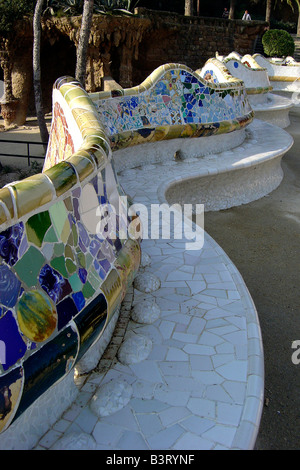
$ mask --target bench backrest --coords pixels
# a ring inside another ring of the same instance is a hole
[[[0,341],[1,346],[0,383],[0,432],[4,430],[40,396],[51,386],[55,384],[71,371],[88,350],[99,338],[118,309],[129,285],[137,271],[140,261],[140,243],[129,237],[126,200],[114,172],[109,140],[98,118],[94,105],[87,94],[78,83],[68,78],[58,80],[54,88],[53,118],[44,172],[0,189]],[[118,207],[119,200],[124,205]]]
[[[110,92],[93,93],[90,95],[97,108],[100,120],[103,124],[110,139],[113,150],[143,143],[177,138],[194,137],[217,134],[242,128],[251,122],[253,118],[253,113],[248,101],[244,87],[240,80],[234,79],[228,82],[220,83],[213,83],[204,79],[196,72],[181,64],[167,64],[157,69],[139,86],[129,89],[118,90]]]

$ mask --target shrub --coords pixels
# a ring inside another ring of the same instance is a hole
[[[278,29],[272,29],[265,32],[262,38],[263,48],[264,46],[264,52],[267,56],[274,57],[280,57],[293,56],[295,47],[293,38],[287,31]]]

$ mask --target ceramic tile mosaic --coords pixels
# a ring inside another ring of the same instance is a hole
[[[217,80],[219,79],[223,80],[222,73],[225,66],[229,74],[236,77],[244,83],[250,104],[255,114],[256,118],[270,123],[282,128],[288,127],[290,123],[289,116],[289,112],[294,104],[291,99],[271,93],[273,86],[271,86],[267,68],[259,65],[255,58],[248,54],[243,57],[233,51],[226,57],[217,56],[217,60],[214,60],[213,65],[209,60],[204,66],[200,73],[203,75],[209,75],[213,79]]]
[[[234,52],[225,57],[220,57],[220,61],[225,65],[231,75],[243,81],[248,95],[253,94],[262,94],[270,92],[272,89],[266,68],[260,66],[252,56],[248,54],[243,56],[243,57],[238,54]],[[216,67],[220,67],[216,61],[215,63]],[[207,64],[204,67],[206,68],[210,66]]]
[[[205,65],[200,69],[196,70],[196,73],[202,77],[205,80],[209,82],[224,86],[225,85],[230,86],[244,86],[242,80],[239,80],[238,78],[231,74],[227,67],[221,62],[221,57],[219,56],[216,58],[212,58],[206,61]]]
[[[243,127],[252,121],[252,110],[248,102],[244,88],[241,83],[234,80],[226,83],[218,84],[208,82],[190,69],[182,65],[176,64],[167,64],[156,69],[139,87],[109,93],[94,93],[90,95],[97,107],[99,115],[112,142],[112,148],[116,149],[140,143],[180,137],[197,137],[225,132]]]
[[[138,268],[140,260],[140,248],[138,242],[123,236],[124,230],[131,219],[127,217],[127,212],[117,212],[114,225],[109,223],[110,214],[114,214],[113,204],[123,192],[119,186],[110,159],[110,147],[100,123],[96,119],[94,106],[79,85],[66,80],[57,81],[54,97],[60,95],[59,102],[54,101],[50,142],[43,173],[39,180],[35,177],[11,184],[0,191],[1,205],[7,217],[0,231],[0,342],[5,345],[5,360],[0,365],[0,431],[4,430],[43,393],[72,370],[76,363],[100,336],[123,299],[128,285]],[[81,130],[82,146],[75,154],[71,127],[65,117],[72,109],[74,117],[81,115],[74,132]],[[97,224],[105,223],[105,233],[98,230]],[[67,94],[67,100],[63,106],[63,94]],[[118,236],[121,226],[123,239]]]
[[[74,145],[72,137],[69,130],[67,121],[64,114],[62,106],[56,101],[53,108],[53,116],[51,129],[50,134],[50,140],[47,151],[47,161],[49,161],[49,167],[54,165],[60,161],[69,157],[74,153]]]

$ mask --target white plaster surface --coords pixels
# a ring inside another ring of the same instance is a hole
[[[133,393],[132,387],[127,381],[123,380],[112,379],[111,381],[107,382],[99,387],[94,394],[90,403],[90,409],[100,418],[113,414],[121,410],[127,405],[131,398]]]
[[[174,161],[174,154],[179,151],[182,159],[192,158],[226,151],[241,145],[245,139],[245,128],[241,130],[229,133],[205,137],[193,138],[185,138],[168,140],[155,142],[151,142],[134,146],[129,149],[122,149],[114,152],[114,159],[116,171],[120,171],[125,169],[143,165],[160,163],[161,162],[170,162],[172,165]]]
[[[232,58],[231,60],[224,62],[226,66],[232,75],[244,81],[245,87],[248,88],[265,87],[269,87],[270,84],[267,71],[264,69],[254,69],[250,68],[239,61]]]
[[[180,167],[175,175],[176,168],[172,167],[168,168],[168,175],[159,189],[161,196],[167,190],[167,197],[172,203],[189,204],[204,204],[206,211],[220,210],[254,201],[276,189],[282,180],[283,174],[281,166],[281,159],[293,143],[292,137],[285,131],[268,123],[255,119],[253,123],[246,129],[247,137],[242,145],[232,150],[221,154],[213,154],[201,159],[192,159],[179,163]]]
[[[255,54],[253,57],[260,66],[266,68],[268,72],[269,77],[275,76],[286,77],[295,77],[295,79],[300,77],[300,64],[296,65],[281,65],[279,60],[276,64],[274,59],[268,59],[259,54]],[[270,84],[273,85],[273,83]]]
[[[273,93],[269,93],[262,95],[265,101],[261,102],[256,100],[257,95],[249,95],[249,101],[255,113],[255,118],[268,122],[284,129],[290,125],[289,113],[291,112],[294,106],[293,100],[291,98],[277,95]]]

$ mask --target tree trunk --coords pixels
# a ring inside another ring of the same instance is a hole
[[[41,47],[41,18],[44,0],[37,0],[34,13],[33,28],[34,41],[33,42],[33,78],[34,92],[36,112],[38,124],[40,129],[40,133],[42,142],[47,143],[49,138],[49,135],[45,120],[44,112],[42,102],[41,79],[40,49]]]
[[[300,6],[298,6],[298,16],[297,31],[297,36],[300,36]]]
[[[229,19],[234,19],[234,15],[235,9],[236,0],[230,0],[230,6],[229,15]]]
[[[185,0],[185,16],[193,16],[193,0]]]
[[[197,0],[197,16],[200,16],[200,0]]]
[[[271,14],[272,4],[272,0],[267,0],[266,5],[266,15],[265,20],[266,22],[270,22]]]
[[[94,0],[84,0],[84,5],[82,19],[80,34],[79,42],[77,50],[77,57],[75,77],[85,88],[86,73],[87,57],[88,46],[93,14]]]
[[[2,52],[1,57],[1,67],[3,71],[4,91],[3,101],[7,102],[10,101],[14,100],[14,98],[12,88],[12,60],[9,56],[7,52]]]

